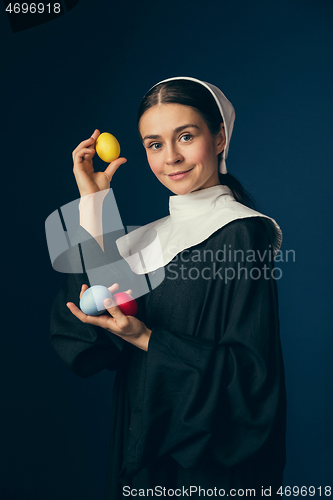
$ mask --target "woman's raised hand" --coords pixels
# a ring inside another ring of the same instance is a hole
[[[110,163],[107,167],[104,172],[94,172],[93,163],[92,159],[96,152],[95,148],[96,138],[100,135],[100,131],[97,128],[89,139],[82,141],[72,153],[73,163],[73,170],[80,194],[81,197],[99,192],[110,188],[110,183],[115,172],[121,164],[125,163],[127,159],[122,157],[118,158]]]

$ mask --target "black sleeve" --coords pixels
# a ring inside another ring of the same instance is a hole
[[[52,305],[50,325],[51,335],[51,343],[54,349],[67,366],[77,375],[84,378],[92,375],[105,368],[111,370],[115,370],[120,362],[123,355],[126,350],[125,341],[110,332],[99,327],[83,323],[73,315],[66,305],[67,302],[72,302],[78,306],[80,289],[83,283],[88,283],[83,274],[81,275],[69,274],[64,285],[57,295]]]
[[[80,274],[74,273],[68,275],[65,283],[57,295],[52,305],[50,323],[51,343],[54,349],[67,366],[77,375],[84,378],[92,375],[103,369],[116,370],[124,361],[130,349],[130,344],[121,338],[102,328],[83,323],[73,315],[66,305],[67,302],[72,302],[79,307],[79,295],[83,284],[90,285],[86,272]],[[112,249],[104,253],[94,239],[83,228],[79,228],[81,240],[87,240],[80,244],[85,246],[85,255],[91,258],[90,265],[102,265],[119,259]],[[77,269],[80,252],[77,247],[73,247],[65,257],[68,264],[68,268]],[[143,297],[137,299],[138,307],[138,318],[144,320]]]
[[[218,280],[214,284],[214,293],[219,294],[218,307],[213,309],[203,303],[203,312],[206,316],[205,328],[212,328],[212,316],[220,315],[221,331],[214,332],[216,341],[207,340],[208,336],[201,332],[203,338],[175,333],[159,327],[153,328],[149,344],[140,421],[130,427],[141,431],[130,433],[130,444],[122,475],[129,476],[136,474],[139,470],[166,455],[170,455],[184,468],[197,468],[209,457],[222,466],[228,467],[238,464],[266,447],[268,461],[276,453],[274,459],[284,461],[283,445],[278,446],[279,432],[283,439],[285,402],[284,373],[280,342],[276,282],[270,275],[274,265],[268,254],[269,244],[261,221],[248,221],[225,226],[221,232],[220,246],[226,243],[230,249],[251,249],[265,255],[262,262],[257,258],[255,262],[238,258],[225,264],[238,270],[238,260],[248,274],[247,279],[244,270],[237,278],[226,284]],[[248,275],[255,266],[262,272],[258,280],[258,270],[252,272],[252,280]]]

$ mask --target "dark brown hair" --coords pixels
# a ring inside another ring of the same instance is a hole
[[[183,79],[185,80],[174,80],[159,84],[148,91],[142,100],[139,107],[137,117],[137,126],[139,131],[139,122],[143,114],[149,109],[155,105],[159,104],[174,103],[189,106],[196,110],[205,121],[210,132],[214,136],[218,134],[223,120],[215,100],[213,96],[209,90],[198,82]],[[229,187],[237,201],[249,207],[254,208],[255,204],[251,195],[246,191],[238,180],[229,173],[225,174],[218,172],[220,183]],[[220,163],[222,155],[222,151],[217,158]]]

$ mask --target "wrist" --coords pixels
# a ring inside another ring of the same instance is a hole
[[[79,222],[82,227],[93,236],[103,249],[103,229],[102,220],[103,206],[103,202],[108,190],[103,191],[87,195],[81,198],[79,204]]]
[[[152,332],[152,330],[151,330],[146,327],[146,331],[147,347],[147,351],[148,349],[149,342]]]
[[[95,212],[99,215],[102,212],[103,202],[109,190],[101,191],[85,195],[81,195],[79,203],[79,208],[80,216],[85,215],[91,211]]]
[[[152,331],[146,327],[143,333],[139,336],[137,347],[138,347],[145,351],[148,351],[148,347],[150,338]]]

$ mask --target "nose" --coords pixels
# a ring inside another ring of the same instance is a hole
[[[165,160],[166,164],[170,165],[181,162],[185,159],[184,158],[181,154],[177,148],[178,147],[174,144],[169,144],[166,148],[166,158]]]

